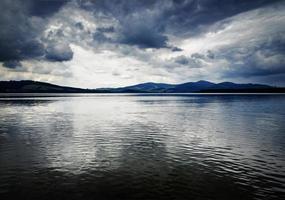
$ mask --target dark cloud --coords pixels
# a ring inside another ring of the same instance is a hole
[[[277,2],[277,0],[253,0],[249,1],[243,0],[171,0],[167,1],[163,0],[148,0],[144,1],[138,0],[117,0],[111,1],[99,0],[95,1],[91,0],[77,0],[78,4],[84,9],[94,12],[94,15],[102,15],[115,19],[118,23],[117,29],[111,26],[103,27],[99,27],[93,35],[94,40],[104,42],[111,42],[132,45],[142,48],[169,48],[176,52],[181,50],[178,48],[173,48],[169,43],[168,34],[173,34],[182,35],[186,33],[195,34],[199,33],[205,26],[233,15],[242,12],[271,3]],[[18,60],[42,57],[50,57],[44,55],[45,51],[43,42],[40,38],[41,33],[45,30],[46,19],[60,10],[64,6],[71,0],[29,0],[25,1],[17,0],[0,0],[1,11],[0,16],[0,61]],[[74,24],[77,28],[82,30],[85,28],[81,22]],[[111,39],[105,33],[113,33],[117,36]]]
[[[168,39],[164,32],[164,28],[163,24],[158,23],[158,19],[160,16],[160,12],[157,8],[152,6],[156,6],[158,1],[149,0],[145,1],[110,1],[97,1],[88,1],[93,4],[87,4],[86,1],[80,2],[84,9],[90,9],[91,6],[95,15],[101,12],[106,16],[115,19],[119,23],[117,29],[112,28],[108,29],[104,28],[100,28],[96,31],[103,32],[115,32],[117,36],[114,42],[123,44],[132,45],[142,48],[163,48],[168,47]],[[106,38],[100,37],[104,40]]]
[[[173,59],[172,60],[176,63],[180,65],[189,66],[187,67],[194,68],[198,68],[203,67],[203,62],[205,62],[214,59],[214,53],[212,51],[208,50],[205,54],[199,53],[194,53],[189,56],[184,55],[178,56]]]
[[[181,55],[183,56],[179,56],[175,58],[175,62],[182,65],[188,65],[189,63],[189,58],[185,56]]]
[[[173,47],[170,49],[174,52],[184,51],[183,50],[183,49],[177,47]]]
[[[110,33],[115,32],[115,28],[111,26],[109,27],[98,27],[96,30],[99,32]]]
[[[229,27],[233,20],[243,20],[235,18],[228,18],[238,14],[282,1],[272,0],[140,0],[31,0],[0,0],[0,61],[8,68],[18,68],[23,60],[43,59],[54,62],[67,61],[73,59],[73,53],[69,43],[83,47],[87,46],[96,49],[109,48],[113,51],[119,51],[127,56],[131,56],[152,66],[156,59],[158,64],[160,59],[152,58],[150,52],[160,53],[164,51],[145,51],[146,48],[160,49],[167,48],[171,51],[183,53],[183,49],[175,46],[187,38],[191,38],[194,42],[196,37],[202,36],[206,33],[216,33]],[[199,52],[189,55],[184,55],[168,60],[175,66],[182,67],[199,68],[208,63],[222,61],[228,62],[229,66],[224,75],[228,77],[241,77],[273,75],[284,73],[285,39],[281,36],[272,35],[270,40],[263,42],[264,38],[257,38],[250,44],[245,41],[240,41],[240,44],[229,42],[233,46],[221,45],[226,47],[220,47],[204,52]],[[51,22],[55,23],[52,29],[47,30],[47,25]],[[70,11],[76,13],[78,17],[69,16]],[[262,16],[262,13],[252,17]],[[269,34],[265,31],[264,35]]]
[[[28,6],[21,1],[17,0],[4,0],[0,2],[1,11],[0,14],[0,61],[18,60],[32,57],[37,56],[43,52],[43,47],[40,41],[36,39],[39,34],[43,29],[43,26],[40,19],[35,19],[29,18],[28,13]]]
[[[156,48],[161,47],[166,47],[167,40],[166,32],[168,33],[180,35],[195,35],[200,33],[206,29],[210,25],[216,22],[237,14],[243,12],[277,2],[281,2],[282,0],[229,0],[147,0],[143,1],[139,0],[117,0],[111,1],[97,0],[81,1],[81,6],[86,9],[91,10],[95,13],[101,12],[107,16],[112,17],[118,20],[123,30],[121,33],[122,41],[124,43],[138,45],[142,47],[152,47]],[[154,42],[157,38],[160,42]]]
[[[50,60],[51,61],[67,61],[72,59],[73,57],[73,53],[69,45],[65,43],[58,43],[56,44],[52,44],[47,47],[46,52],[46,59]]]
[[[283,34],[270,38],[266,41],[260,44],[252,46],[248,46],[236,48],[228,49],[229,50],[223,49],[221,50],[222,56],[226,59],[231,63],[231,67],[223,74],[223,76],[232,77],[243,77],[264,76],[281,74],[285,74],[285,38]]]
[[[110,42],[136,46],[140,48],[169,48],[167,43],[168,39],[163,33],[163,29],[155,24],[154,25],[154,21],[150,20],[150,19],[146,22],[143,15],[134,15],[130,16],[126,16],[122,22],[117,30],[113,27],[101,27],[97,28],[95,34],[94,32],[93,37],[96,41],[103,42]],[[106,35],[108,33],[113,33],[117,36],[112,39]]]
[[[96,28],[96,30],[93,34],[93,40],[94,38],[95,42],[102,43],[115,43],[116,41],[115,39],[108,36],[107,34],[112,33],[116,32],[115,31],[115,28],[111,26],[107,27],[100,27]]]
[[[93,34],[93,38],[96,42],[103,43],[110,42],[114,42],[111,38],[107,37],[103,32],[97,31]]]
[[[118,37],[113,42],[137,46],[141,48],[171,48],[169,41],[167,34],[184,35],[196,35],[204,31],[210,25],[218,21],[234,15],[243,12],[272,3],[279,1],[277,0],[238,0],[167,0],[147,0],[143,1],[139,0],[116,0],[112,1],[96,0],[83,0],[79,1],[82,8],[92,11],[97,15],[101,13],[108,17],[114,18],[119,24],[119,29],[111,29],[112,32],[116,32]],[[102,39],[103,41],[107,41],[105,35],[100,33],[106,31],[104,28],[95,33],[94,40]],[[181,49],[175,49],[172,48],[174,52]],[[222,23],[220,28],[219,29],[223,27]]]
[[[34,16],[38,16],[45,17],[49,16],[55,13],[64,5],[71,0],[26,0],[29,4],[29,14]]]
[[[252,1],[244,0],[182,0],[177,1],[173,1],[173,5],[162,11],[162,14],[165,21],[165,26],[167,26],[167,30],[174,34],[182,35],[186,33],[190,35],[195,35],[199,34],[204,31],[210,25],[216,22],[227,18],[240,13],[253,9],[277,2],[281,2],[281,0],[250,0]]]
[[[213,51],[209,50],[207,52],[207,57],[211,59],[214,59],[215,57],[215,55]]]
[[[202,64],[202,60],[205,58],[203,57],[204,58],[200,57],[200,56],[198,57],[192,56],[193,54],[189,57],[189,56],[182,55],[175,58],[174,57],[174,62],[180,65],[188,66],[190,68],[199,68],[203,66]],[[199,55],[197,54],[199,53],[195,54],[195,55]],[[202,55],[201,53],[200,55]]]
[[[19,60],[34,58],[43,56],[44,54],[44,47],[42,43],[37,40],[29,40],[29,38],[23,38],[27,40],[23,40],[19,41],[12,40],[4,41],[4,38],[0,38],[0,61]]]
[[[5,62],[4,61],[3,66],[7,68],[14,69],[22,66],[20,62],[16,60],[12,60],[10,61]]]
[[[38,16],[55,13],[59,7],[63,5],[67,1],[56,0],[50,1],[40,0],[42,1],[30,0],[25,1],[17,0],[1,0],[0,3],[1,10],[0,15],[0,62],[6,62],[17,60],[21,60],[37,58],[44,58],[46,52],[44,43],[41,39],[41,35],[45,28],[46,21],[42,18],[34,15],[40,15]],[[32,9],[38,10],[40,12],[35,14]],[[49,2],[49,6],[45,5]],[[47,57],[51,57],[48,54]]]
[[[84,30],[84,26],[81,22],[77,22],[75,25],[75,27],[76,27],[81,30]]]
[[[137,45],[138,47],[145,48],[163,48],[168,47],[167,43],[168,39],[165,35],[163,35],[154,29],[142,25],[140,26],[134,27],[134,29],[130,30],[124,30],[121,35],[121,37],[119,40],[119,42],[130,45]]]
[[[215,57],[215,55],[213,51],[209,50],[204,54],[200,53],[195,53],[191,54],[191,58],[194,59],[204,59],[202,60],[209,59],[214,59]]]
[[[195,53],[191,55],[191,58],[196,59],[205,59],[205,56],[203,54],[197,53]]]

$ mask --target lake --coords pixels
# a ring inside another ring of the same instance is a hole
[[[233,95],[213,94],[163,94],[68,94],[33,94],[35,95],[1,96],[0,101],[0,199],[75,199],[218,199],[285,199],[285,95],[253,95],[237,94]]]

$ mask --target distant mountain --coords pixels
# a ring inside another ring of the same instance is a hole
[[[285,93],[285,88],[281,88],[273,87],[268,85],[254,84],[238,84],[230,82],[214,83],[202,80],[197,82],[191,82],[180,84],[176,84],[155,83],[149,82],[125,87],[115,88],[84,89],[71,87],[60,86],[48,83],[26,80],[28,81],[0,81],[0,93],[198,93],[196,92],[203,93]]]
[[[205,92],[212,92],[217,91],[221,92],[226,89],[228,93],[230,89],[232,92],[236,92],[236,90],[243,90],[246,92],[245,90],[260,90],[260,92],[264,89],[273,89],[273,87],[267,85],[253,84],[238,84],[230,82],[226,82],[218,83],[218,84],[206,81],[200,80],[202,81],[194,82],[189,82],[181,84],[175,84],[177,85],[172,84],[158,83],[144,83],[136,85],[118,88],[112,89],[109,90],[112,92],[119,92],[126,93],[124,92],[145,93],[182,93]],[[247,91],[250,92],[252,91]]]
[[[252,83],[246,84],[237,84],[230,82],[223,82],[221,83],[220,83],[213,85],[214,86],[209,89],[251,89],[268,88],[272,88],[271,86],[259,84],[250,84]]]
[[[75,93],[92,92],[89,90],[77,88],[60,86],[48,83],[33,81],[27,80],[23,80],[25,81],[0,81],[0,93]]]
[[[144,83],[130,86],[118,88],[112,89],[113,92],[127,92],[125,91],[134,92],[164,92],[168,89],[173,88],[176,86],[174,85],[162,83],[157,83],[147,82],[149,83]]]
[[[197,92],[199,91],[208,89],[214,86],[215,84],[211,82],[200,80],[202,81],[194,82],[190,82],[176,85],[175,87],[167,89],[165,92],[174,93],[186,93]]]

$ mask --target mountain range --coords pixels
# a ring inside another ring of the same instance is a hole
[[[134,85],[130,86],[115,88],[84,89],[80,88],[61,86],[43,82],[32,81],[28,80],[22,81],[0,81],[0,93],[285,93],[285,88],[275,87],[267,85],[259,84],[240,84],[229,82],[215,83],[202,80],[195,82],[189,82],[181,84],[177,84],[155,83],[151,82]]]

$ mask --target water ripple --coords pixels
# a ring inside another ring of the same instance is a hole
[[[0,199],[20,198],[24,196],[29,199],[194,199],[285,199],[285,96],[234,96],[172,95],[168,96],[134,95],[121,95],[117,97],[113,95],[89,95],[77,97],[38,97],[0,100]]]

